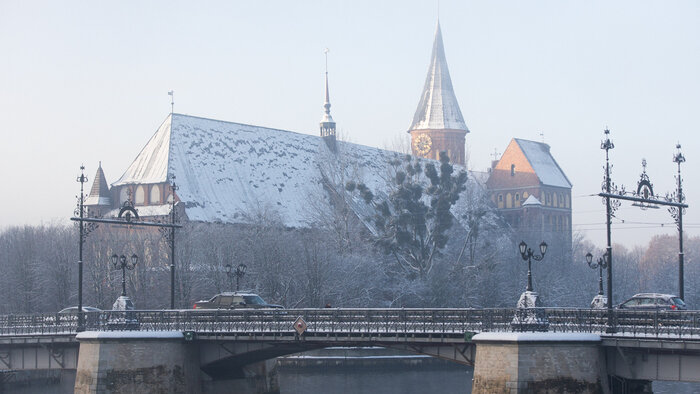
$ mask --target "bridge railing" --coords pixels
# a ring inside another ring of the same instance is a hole
[[[300,316],[307,326],[304,335],[365,336],[421,336],[464,337],[465,333],[527,331],[605,333],[609,331],[607,310],[559,308],[503,309],[490,308],[484,309],[445,308],[433,309],[407,308],[325,308],[321,309],[263,309],[195,310],[117,311],[85,312],[85,330],[97,331],[131,330],[152,331],[194,331],[200,333],[224,333],[236,335],[271,335],[276,336],[295,335],[294,323]],[[700,311],[644,311],[614,310],[612,319],[615,335],[637,337],[700,337]],[[0,315],[0,336],[69,334],[77,332],[77,315],[55,314]]]

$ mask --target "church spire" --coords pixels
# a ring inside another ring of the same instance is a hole
[[[324,51],[326,60],[325,83],[325,91],[324,114],[320,123],[320,134],[325,140],[331,150],[335,150],[336,129],[336,125],[330,113],[331,103],[330,104],[328,78],[327,55],[329,51],[326,47]]]
[[[451,130],[469,132],[464,120],[454,92],[445,56],[440,26],[438,21],[434,39],[430,64],[422,95],[410,127],[409,132],[416,130]]]

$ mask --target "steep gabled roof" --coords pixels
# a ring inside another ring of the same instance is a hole
[[[440,26],[438,22],[434,40],[430,64],[423,91],[409,131],[426,129],[437,130],[445,129],[469,131],[466,125],[456,98],[453,88],[445,56]]]
[[[137,184],[135,183],[149,184],[166,182],[168,178],[168,164],[170,152],[170,146],[171,124],[172,118],[181,115],[171,114],[165,120],[144,147],[124,173],[112,186],[117,186],[127,184]]]
[[[493,170],[487,182],[488,188],[493,190],[515,188],[530,187],[544,185],[571,189],[572,185],[551,154],[549,145],[533,141],[515,138],[511,141]]]
[[[556,187],[571,188],[572,185],[554,158],[551,154],[549,145],[544,143],[516,138],[515,140],[521,149],[543,185],[556,186]]]
[[[108,185],[103,171],[100,163],[97,170],[90,193],[88,197],[85,201],[85,205],[104,205],[108,206],[111,205],[111,198]]]

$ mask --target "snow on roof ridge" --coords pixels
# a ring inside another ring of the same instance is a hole
[[[240,125],[250,127],[260,128],[273,131],[277,131],[288,132],[303,135],[316,136],[314,135],[305,133],[292,130],[282,129],[270,127],[251,124],[243,123],[212,118],[207,118],[205,117],[186,114],[176,113],[171,114],[176,115],[184,117],[192,118],[223,123],[230,124]]]

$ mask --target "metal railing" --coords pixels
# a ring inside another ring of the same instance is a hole
[[[506,309],[426,309],[400,308],[384,309],[325,308],[321,309],[262,309],[194,310],[120,311],[85,312],[85,329],[91,331],[137,330],[144,331],[191,331],[203,333],[257,336],[295,336],[294,322],[300,316],[306,324],[305,336],[335,336],[358,337],[366,336],[433,337],[463,338],[466,333],[492,332],[533,331],[576,333],[593,333],[629,337],[651,337],[700,339],[700,311],[645,311],[613,310],[613,327],[607,326],[607,310],[558,308]],[[46,314],[0,315],[0,336],[72,334],[77,332],[78,320],[76,314]]]

